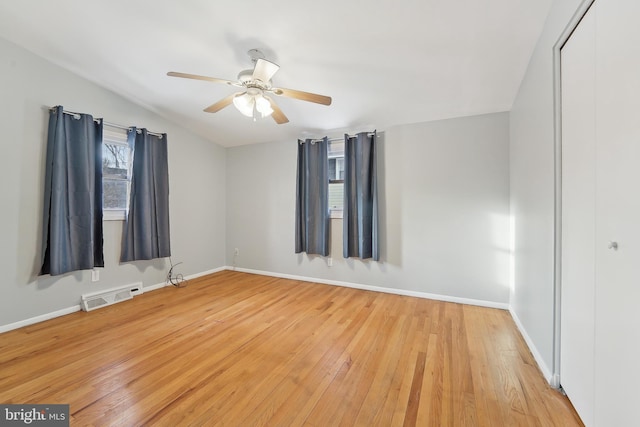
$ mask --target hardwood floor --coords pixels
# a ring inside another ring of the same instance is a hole
[[[70,403],[71,426],[122,426],[263,426],[397,426],[577,426],[582,425],[567,399],[547,385],[507,311],[225,271],[189,282],[186,288],[167,287],[91,313],[78,312],[0,335],[0,403]]]

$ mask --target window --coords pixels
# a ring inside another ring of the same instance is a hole
[[[130,188],[132,164],[132,151],[127,142],[127,130],[115,128],[103,129],[103,142],[102,146],[103,162],[103,220],[124,220],[127,213]]]
[[[335,141],[330,141],[328,151],[329,170],[328,172],[329,182],[329,205],[331,216],[331,218],[342,218],[344,189],[344,140]]]

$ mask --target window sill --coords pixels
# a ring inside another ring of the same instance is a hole
[[[104,210],[103,213],[103,221],[121,221],[125,220],[126,216],[126,214],[124,210]]]
[[[342,219],[343,217],[343,210],[341,209],[334,209],[330,210],[330,218],[333,219]]]

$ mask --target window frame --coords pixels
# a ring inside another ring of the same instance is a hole
[[[125,220],[128,213],[129,204],[131,189],[131,184],[133,161],[133,151],[128,143],[128,130],[116,127],[108,130],[104,129],[102,141],[103,149],[106,144],[124,147],[128,149],[128,158],[127,179],[116,179],[109,177],[105,177],[103,165],[103,175],[102,179],[103,189],[103,205],[102,209],[103,215],[103,221],[121,221]],[[126,182],[126,207],[117,209],[109,208],[105,208],[104,203],[104,185],[105,181],[121,181]]]
[[[343,170],[344,168],[344,150],[342,150],[342,155],[336,155],[331,153],[330,147],[332,143],[342,142],[344,144],[343,140],[337,140],[331,141],[330,139],[328,148],[329,152],[328,155],[329,160],[336,159],[336,175],[338,171],[337,159],[343,159],[342,162]],[[330,219],[343,219],[343,206],[336,208],[330,206],[329,209]],[[336,184],[342,184],[344,187],[344,179],[333,179],[329,177],[327,185]]]

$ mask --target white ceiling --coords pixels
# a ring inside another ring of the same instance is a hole
[[[0,2],[0,36],[129,99],[221,145],[230,146],[324,135],[338,131],[382,130],[394,125],[510,110],[552,0],[294,0],[270,1],[160,0],[120,0],[98,1],[76,0],[21,0]],[[279,126],[270,118],[254,122],[230,106],[214,115],[201,110],[237,89],[223,84],[167,77],[170,70],[234,80],[240,70],[252,67],[247,51],[257,47],[281,67],[273,79],[274,86],[323,94],[334,98],[331,107],[276,96],[276,101],[291,122]]]

